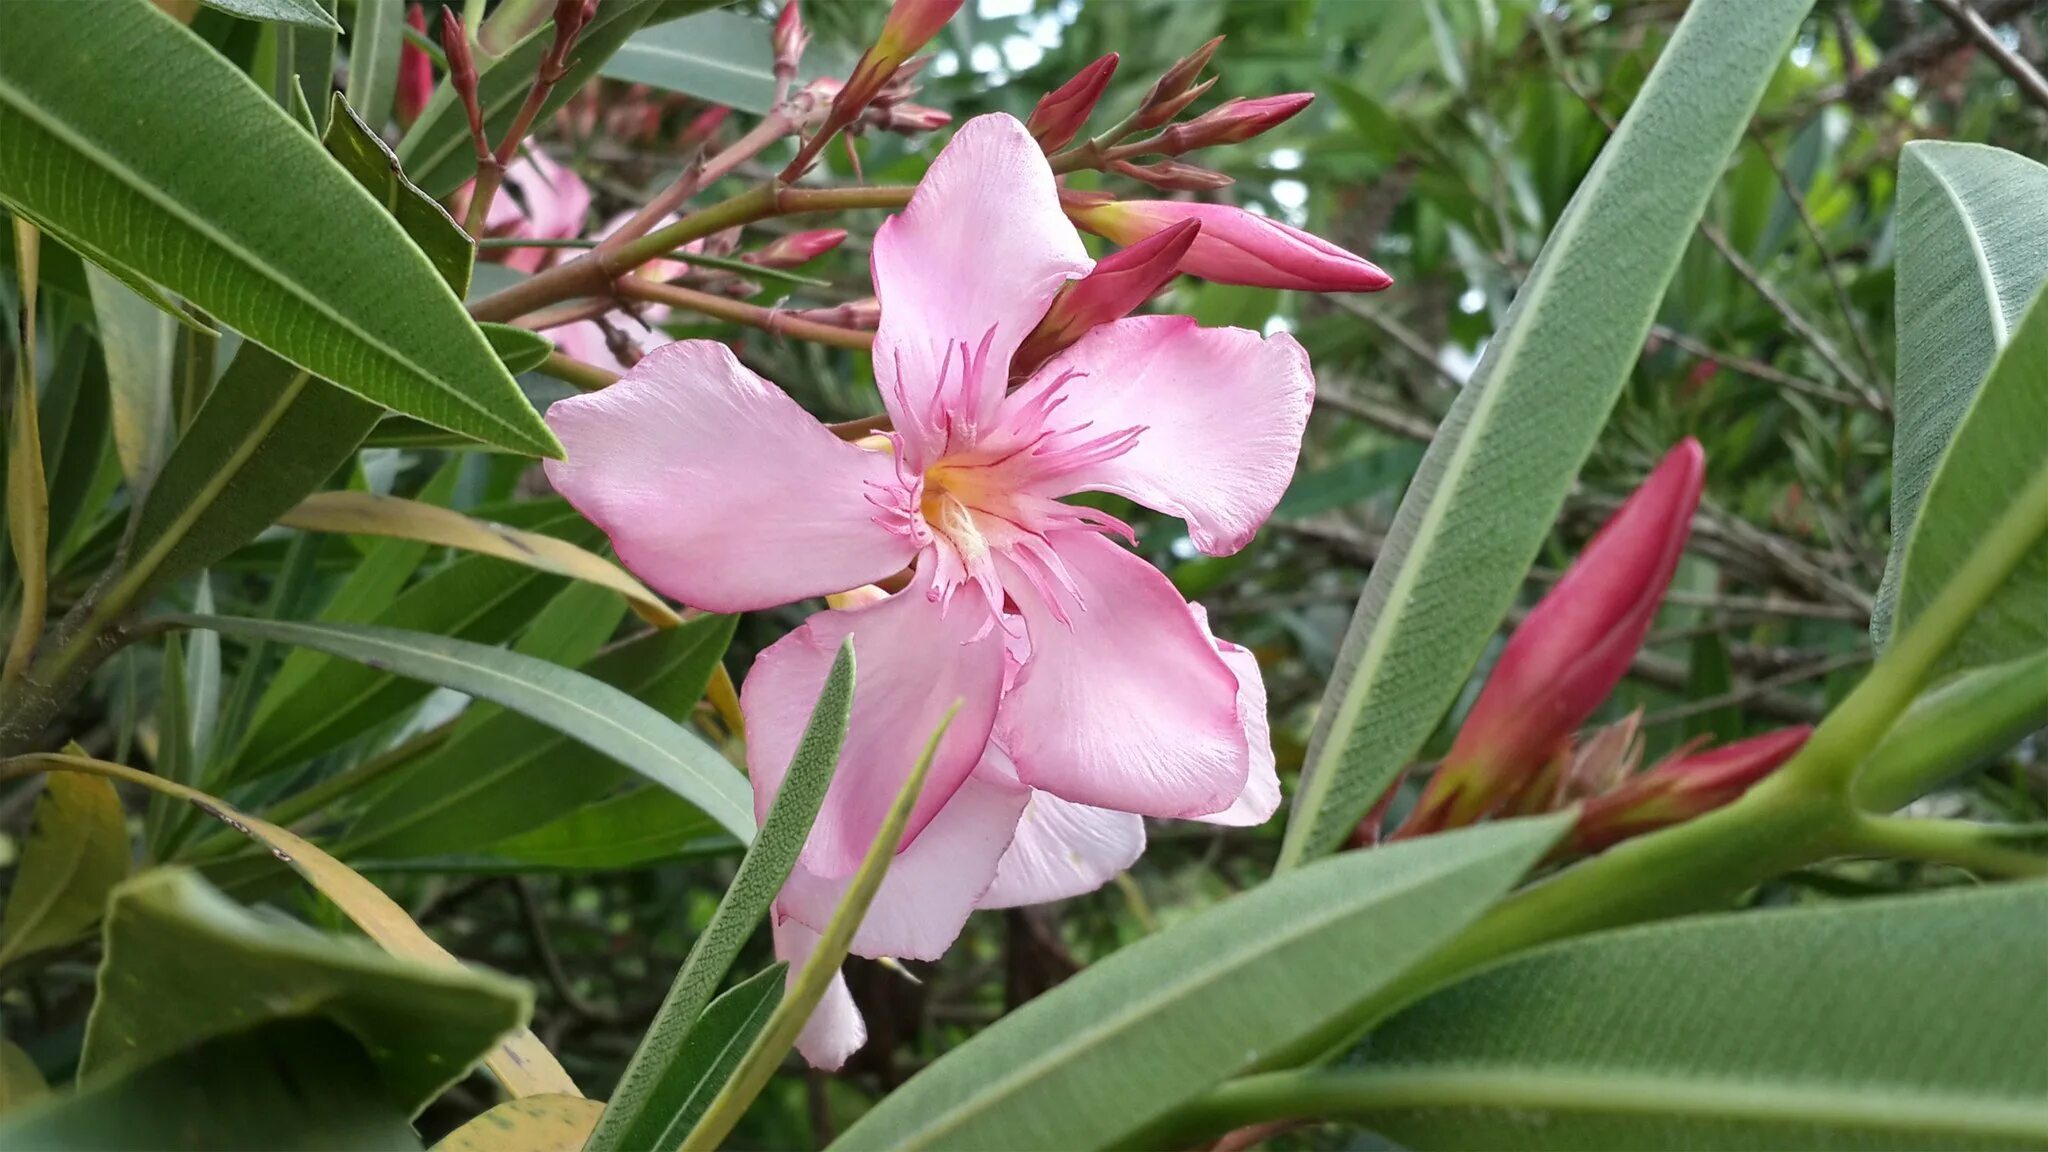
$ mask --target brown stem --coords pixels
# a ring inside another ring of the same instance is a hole
[[[2048,83],[2030,63],[2007,48],[1992,27],[1980,13],[1957,0],[1930,0],[1934,7],[1940,10],[1968,36],[2019,88],[2022,93],[2039,108],[2048,109]]]
[[[875,338],[873,333],[801,319],[780,311],[675,285],[651,282],[634,276],[626,276],[619,280],[616,291],[623,297],[676,307],[800,340],[863,351],[871,348]]]
[[[914,190],[906,185],[858,188],[794,189],[771,182],[726,199],[608,252],[595,249],[472,304],[469,311],[477,320],[506,322],[548,305],[581,296],[609,296],[613,282],[641,265],[668,254],[689,242],[730,228],[777,216],[868,208],[902,208]]]

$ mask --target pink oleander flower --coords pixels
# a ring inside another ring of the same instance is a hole
[[[1121,521],[1061,497],[1109,491],[1183,520],[1196,548],[1225,555],[1247,543],[1288,486],[1314,393],[1307,356],[1290,336],[1199,327],[1187,317],[1136,316],[1099,325],[1009,391],[1011,359],[1065,284],[1092,270],[1039,146],[1015,118],[991,114],[966,123],[937,158],[905,210],[876,233],[871,264],[881,315],[872,361],[893,430],[871,448],[842,441],[720,344],[690,339],[659,348],[612,387],[555,403],[547,416],[568,454],[546,468],[555,487],[610,536],[623,562],[656,588],[692,607],[736,613],[857,589],[910,570],[903,590],[823,610],[757,657],[742,690],[757,815],[767,812],[840,642],[854,637],[859,674],[840,766],[775,914],[777,953],[795,962],[808,954],[926,740],[957,701],[895,863],[853,945],[859,955],[937,958],[977,907],[1053,900],[1098,886],[1137,855],[1145,815],[1251,825],[1269,817],[1279,801],[1256,659],[1217,638],[1162,573],[1109,537],[1132,535]],[[799,1042],[813,1064],[834,1067],[861,1042],[859,1017],[837,986]]]
[[[1180,271],[1218,283],[1324,292],[1379,291],[1391,285],[1392,279],[1374,263],[1299,229],[1230,205],[1177,201],[1105,201],[1082,195],[1070,195],[1066,202],[1068,214],[1081,228],[1121,245],[1130,245],[1189,218],[1201,221],[1202,231],[1182,262]]]
[[[1568,570],[1511,635],[1450,749],[1398,834],[1417,835],[1470,824],[1503,808],[1567,754],[1573,733],[1586,722],[1624,676],[1648,632],[1683,551],[1704,482],[1704,452],[1697,441],[1689,437],[1678,444],[1600,530]]]

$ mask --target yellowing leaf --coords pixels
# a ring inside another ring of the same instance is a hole
[[[131,859],[123,807],[112,785],[103,779],[65,775],[50,777],[37,804],[33,822],[0,923],[0,964],[34,951],[66,943],[88,931],[100,918],[108,893],[127,875]]]

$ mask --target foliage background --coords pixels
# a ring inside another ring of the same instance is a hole
[[[1314,230],[1381,263],[1398,283],[1379,297],[1321,297],[1184,282],[1160,306],[1214,323],[1295,330],[1312,352],[1321,390],[1302,469],[1280,512],[1253,546],[1228,559],[1198,558],[1167,523],[1125,506],[1151,556],[1216,616],[1218,632],[1257,649],[1268,681],[1282,775],[1290,784],[1349,612],[1424,442],[1686,5],[1662,0],[1607,5],[1513,0],[978,0],[946,30],[920,100],[964,117],[987,110],[1025,114],[1039,95],[1106,50],[1124,54],[1106,108],[1126,108],[1169,62],[1221,34],[1218,97],[1310,89],[1318,103],[1281,129],[1218,160],[1238,182],[1220,194]],[[1672,441],[1694,434],[1709,452],[1708,494],[1672,598],[1612,713],[1643,708],[1652,756],[1703,734],[1725,739],[1817,717],[1853,684],[1870,657],[1866,623],[1888,545],[1893,219],[1898,150],[1907,139],[1956,138],[2042,155],[2048,113],[1931,3],[1843,0],[1819,4],[1727,175],[1662,307],[1658,326],[1526,592],[1525,605]],[[359,861],[454,953],[527,978],[540,987],[536,1029],[593,1097],[604,1096],[730,876],[735,857],[708,835],[627,867],[516,870],[446,857]],[[977,916],[946,961],[907,972],[855,959],[847,971],[873,1037],[840,1077],[785,1071],[734,1138],[741,1146],[819,1147],[877,1097],[979,1026],[1108,952],[1264,877],[1278,848],[1278,821],[1266,829],[1157,828],[1146,858],[1115,886],[1060,906]],[[55,1075],[75,1059],[92,990],[93,955],[77,949],[31,971],[0,972],[0,1029]],[[671,333],[738,339],[748,362],[829,420],[865,417],[876,407],[864,357],[734,329],[674,322]],[[671,101],[656,140],[640,143],[559,121],[542,139],[600,192],[600,219],[669,179],[675,163],[666,143],[696,108]],[[393,448],[365,455],[373,485],[415,495],[437,475],[455,507],[485,508],[544,488],[525,460],[479,455]],[[136,649],[101,675],[77,724],[98,755],[157,748],[164,661]],[[2005,765],[1923,802],[1949,814],[2048,819],[2048,783],[2024,744]],[[1962,882],[1963,875],[1932,866],[1844,864],[1797,874],[1756,894],[1758,902],[1837,898]],[[284,540],[259,540],[213,571],[207,590],[222,612],[260,615],[278,592]],[[806,9],[822,52],[851,56],[879,24],[883,5],[835,0]],[[872,135],[862,143],[863,176],[873,183],[909,182],[921,172],[938,142]],[[314,576],[293,594],[318,605],[362,562],[368,543],[334,537],[311,560]],[[806,304],[867,295],[864,248],[856,241],[808,271],[833,285],[804,292]],[[803,615],[797,608],[745,617],[724,662],[734,675]],[[2039,4],[1990,0],[2007,51],[2041,61]],[[0,794],[0,863],[17,851],[34,793]],[[472,1083],[421,1122],[428,1134],[474,1113],[488,1090]],[[341,925],[331,908],[280,891],[314,921]],[[330,770],[318,763],[274,782],[284,792]],[[245,655],[233,645],[216,654],[231,686]],[[634,97],[615,80],[600,95],[608,105]],[[676,87],[701,92],[704,78],[678,74]]]

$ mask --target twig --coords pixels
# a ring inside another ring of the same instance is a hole
[[[1820,108],[1839,101],[1861,106],[1887,89],[1900,77],[1918,72],[1960,50],[1967,36],[1964,30],[1953,25],[1943,25],[1919,33],[1909,38],[1876,64],[1845,82],[1823,89],[1798,107],[1761,125],[1767,131],[1786,124],[1802,122]],[[1989,25],[2001,24],[2039,5],[2042,0],[1990,0],[1977,9],[1977,15]]]
[[[1872,398],[1788,373],[1765,362],[1716,349],[1692,337],[1663,325],[1654,325],[1651,330],[1652,337],[1669,343],[1695,357],[1710,360],[1732,371],[1806,395],[1832,403],[1861,408],[1889,415],[1889,405],[1873,406]]]
[[[1884,374],[1856,310],[1852,305],[1836,265],[1817,224],[1810,212],[1803,194],[1795,185],[1776,153],[1762,133],[1752,131],[1753,141],[1776,176],[1798,219],[1813,245],[1841,316],[1856,346],[1860,358],[1874,381],[1884,380]]]
[[[547,932],[544,915],[527,879],[516,876],[507,879],[514,894],[529,938],[552,988],[571,1011],[578,1015],[602,1022],[615,1022],[619,1015],[610,1008],[589,1001],[577,992]]]
[[[2007,48],[1983,16],[1958,0],[1928,0],[1963,31],[2019,88],[2026,97],[2039,107],[2048,110],[2048,83],[2030,63]]]
[[[1315,402],[1332,410],[1356,417],[1397,436],[1427,444],[1436,434],[1436,425],[1427,419],[1355,394],[1342,387],[1331,387],[1327,383],[1317,388]]]
[[[1870,662],[1874,655],[1868,651],[1857,651],[1835,655],[1790,669],[1777,675],[1754,681],[1718,695],[1690,701],[1645,716],[1639,724],[1646,728],[1672,722],[1724,708],[1754,704],[1784,688],[1827,676],[1839,670]]]
[[[656,283],[634,276],[626,276],[619,280],[616,291],[625,298],[665,304],[792,338],[837,347],[864,351],[873,347],[874,333],[840,327],[795,317],[785,312],[669,284]]]
[[[1392,338],[1397,344],[1427,367],[1453,390],[1463,389],[1465,383],[1443,365],[1436,351],[1418,334],[1380,309],[1344,296],[1331,296],[1324,299],[1357,316]]]
[[[1836,374],[1871,404],[1882,410],[1888,408],[1888,402],[1851,367],[1829,340],[1802,315],[1737,252],[1718,228],[1702,218],[1696,227],[1729,265],[1793,330],[1814,349]],[[1566,88],[1587,107],[1610,134],[1616,129],[1616,122],[1593,95],[1580,86],[1560,64],[1552,72]]]

